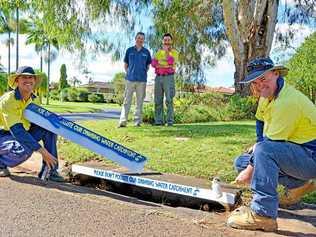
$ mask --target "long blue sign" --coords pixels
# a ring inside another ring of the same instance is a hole
[[[41,107],[32,103],[25,108],[24,114],[25,118],[31,122],[67,139],[82,146],[87,148],[92,151],[105,157],[127,168],[133,172],[140,172],[142,171],[147,160],[146,158],[138,153],[127,148],[109,139],[94,132],[60,116]]]

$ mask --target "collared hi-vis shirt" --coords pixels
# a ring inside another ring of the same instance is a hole
[[[33,96],[26,101],[23,100],[20,93],[18,89],[11,91],[6,93],[0,97],[0,129],[2,133],[9,132],[13,135],[13,137],[23,145],[28,146],[31,150],[36,151],[41,147],[35,139],[27,132],[30,128],[31,124],[23,115],[23,112],[27,106],[31,103],[38,103],[34,100],[36,96]]]
[[[266,137],[272,140],[280,140],[292,142],[299,144],[309,144],[313,146],[313,150],[315,149],[316,139],[316,106],[302,93],[286,83],[285,82],[283,87],[276,98],[269,102],[268,98],[260,98],[256,114],[257,119],[264,122],[264,130],[263,132]]]
[[[155,69],[155,73],[158,75],[166,75],[175,73],[176,67],[177,62],[178,64],[179,58],[179,52],[174,49],[169,50],[171,51],[167,51],[162,49],[157,51],[152,62],[152,65]]]

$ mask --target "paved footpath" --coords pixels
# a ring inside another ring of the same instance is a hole
[[[119,119],[120,117],[120,109],[107,109],[100,112],[86,113],[69,113],[59,114],[63,117],[73,121],[86,120],[98,120],[115,119]]]
[[[39,166],[39,160],[36,156],[24,164],[19,169],[15,169],[13,175],[9,178],[0,178],[0,237],[15,236],[144,236],[240,236],[244,237],[249,236],[316,236],[316,208],[305,208],[293,213],[287,209],[280,212],[282,217],[279,221],[280,230],[278,234],[235,230],[226,227],[225,222],[228,213],[213,213],[183,208],[173,208],[154,203],[144,202],[137,199],[102,191],[95,190],[91,188],[75,186],[67,183],[62,184],[51,182],[44,182],[34,177],[30,169],[37,170]],[[296,220],[299,216],[302,220]]]

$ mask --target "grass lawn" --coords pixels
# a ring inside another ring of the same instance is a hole
[[[130,126],[126,128],[116,128],[118,121],[109,120],[104,121],[90,121],[80,122],[80,124],[94,131],[128,147],[144,155],[148,158],[147,168],[155,171],[179,174],[206,178],[216,176],[220,176],[223,180],[230,181],[235,177],[235,172],[233,169],[233,159],[238,155],[255,141],[255,123],[251,121],[245,122],[219,122],[194,124],[176,125],[172,127],[157,127],[149,125],[145,125],[141,127]],[[84,148],[60,138],[59,152],[62,158],[71,162],[85,161],[98,156]]]
[[[105,120],[103,121],[90,121],[80,122],[80,124],[89,129],[121,144],[146,156],[148,160],[146,167],[149,169],[161,172],[207,178],[218,176],[223,180],[228,182],[232,181],[236,177],[236,173],[233,169],[233,162],[234,158],[242,153],[245,149],[253,144],[255,140],[255,121],[217,122],[194,124],[186,124],[176,125],[172,127],[159,127],[148,125],[144,125],[141,127],[134,127],[131,122],[128,128],[117,128],[117,121],[113,120]],[[103,157],[97,155],[90,151],[64,139],[59,138],[58,147],[61,158],[71,163],[75,163],[97,158],[105,160]],[[316,192],[305,196],[304,201],[310,203],[316,203]],[[112,162],[107,160],[104,162]]]
[[[115,108],[120,108],[119,105],[115,104],[103,103],[98,103],[78,102],[63,102],[51,100],[49,105],[41,105],[45,108],[50,111],[57,113],[68,113],[89,112],[98,112],[104,109]]]

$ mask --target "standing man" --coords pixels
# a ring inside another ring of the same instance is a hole
[[[35,151],[41,153],[43,160],[43,165],[38,177],[41,177],[47,165],[51,169],[48,177],[49,180],[60,182],[65,181],[57,172],[58,165],[57,156],[57,149],[56,145],[57,139],[56,135],[34,124],[31,124],[23,115],[24,110],[30,103],[34,102],[35,96],[32,92],[41,84],[41,79],[30,66],[19,67],[15,74],[9,76],[8,84],[13,90],[6,93],[0,97],[0,177],[5,177],[11,175],[7,167],[15,167],[28,159]],[[37,142],[42,141],[44,145],[44,148]]]
[[[171,34],[167,33],[163,35],[163,48],[156,53],[152,62],[152,65],[155,69],[156,76],[155,81],[154,92],[155,114],[155,125],[164,125],[165,122],[163,116],[164,112],[163,107],[163,100],[165,95],[165,99],[167,110],[167,116],[166,121],[168,126],[172,126],[174,122],[174,116],[173,99],[175,95],[175,82],[174,75],[176,68],[176,64],[178,61],[178,52],[172,48],[172,38]]]
[[[145,38],[145,34],[142,32],[137,32],[135,39],[135,46],[128,48],[125,55],[124,60],[124,67],[126,74],[126,83],[124,95],[124,100],[123,104],[119,123],[119,127],[126,127],[129,113],[132,101],[133,93],[136,92],[136,108],[135,112],[134,117],[135,126],[140,126],[142,122],[142,116],[143,104],[146,93],[147,72],[149,68],[151,61],[151,56],[149,50],[143,47]]]
[[[240,157],[235,163],[237,167],[241,172],[235,181],[239,183],[250,183],[253,195],[250,207],[241,207],[235,210],[228,219],[227,224],[233,228],[253,230],[276,231],[278,226],[276,220],[278,213],[278,209],[279,203],[289,204],[297,202],[303,195],[316,189],[315,184],[310,180],[316,178],[316,109],[314,104],[302,93],[286,83],[283,78],[289,70],[283,66],[275,66],[273,62],[270,58],[258,58],[250,62],[247,67],[247,76],[242,83],[250,83],[255,95],[259,95],[259,102],[256,115],[258,120],[257,125],[258,142],[253,150],[252,155]],[[278,183],[284,185],[288,193],[285,197],[279,199],[277,189]]]

